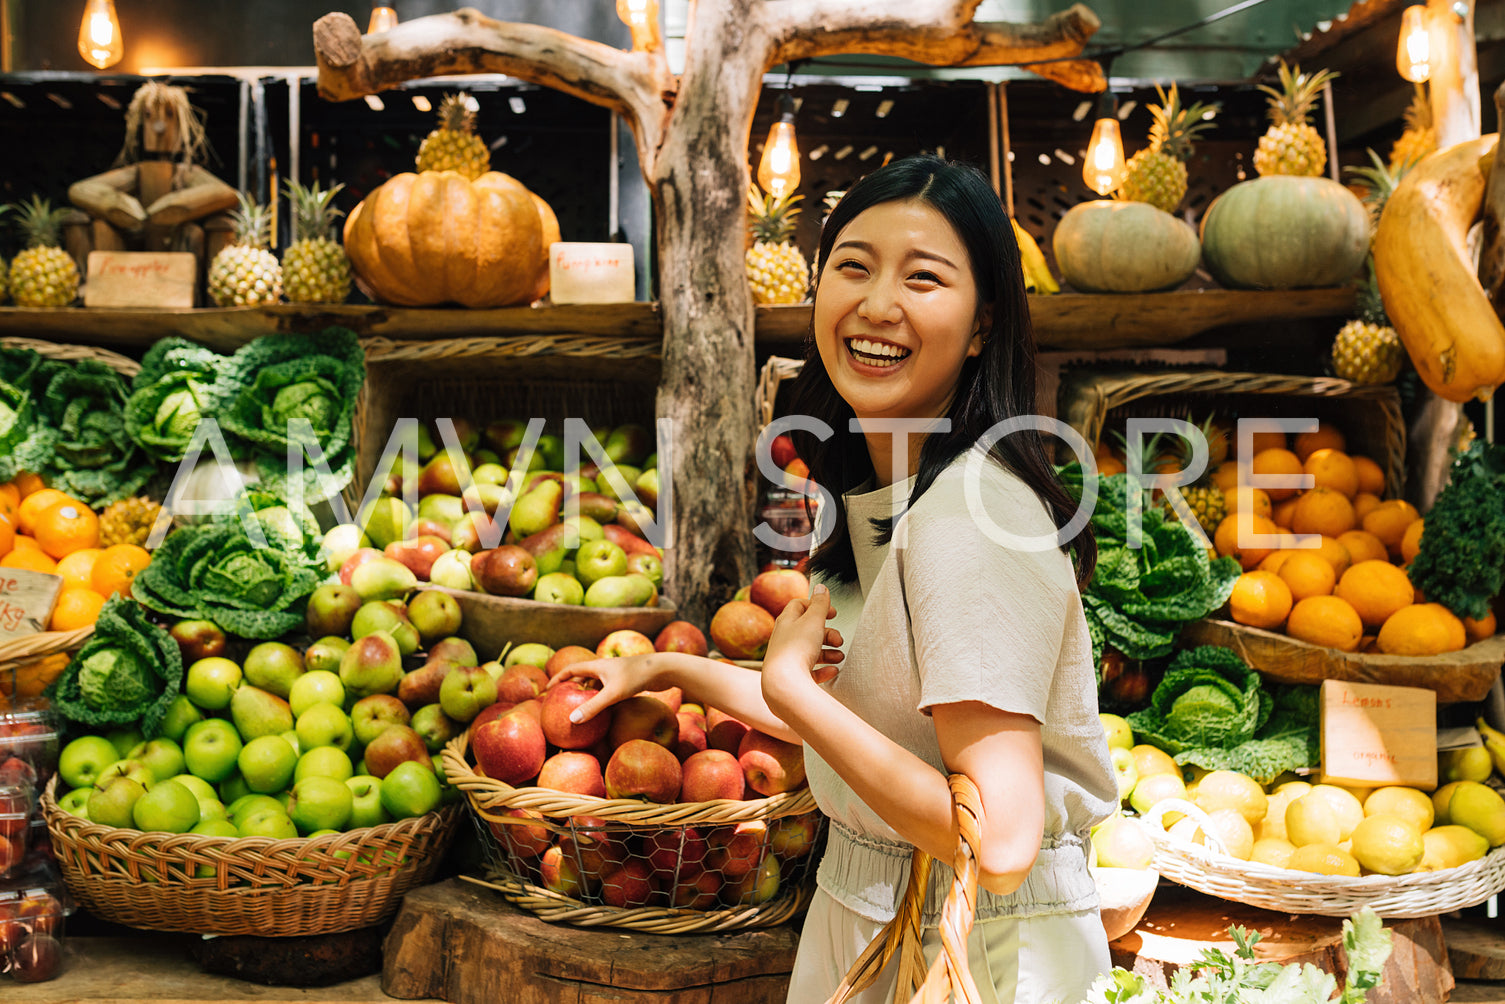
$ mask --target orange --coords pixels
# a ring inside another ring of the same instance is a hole
[[[56,574],[64,578],[64,586],[92,589],[92,572],[95,561],[102,552],[99,548],[85,548],[72,552],[58,561]]]
[[[1367,514],[1380,505],[1382,501],[1378,495],[1361,490],[1352,500],[1356,518],[1361,521]]]
[[[39,475],[29,472],[21,472],[14,477],[11,483],[15,485],[19,493],[20,498],[24,500],[32,494],[45,488],[45,483]]]
[[[1470,618],[1463,619],[1467,640],[1471,643],[1482,641],[1492,636],[1496,632],[1497,622],[1495,614],[1491,612],[1481,620]]]
[[[131,584],[137,574],[149,564],[151,559],[150,552],[134,544],[117,544],[107,548],[96,558],[91,576],[91,582],[93,590],[107,598],[118,593],[129,597]]]
[[[1398,610],[1414,602],[1415,591],[1404,571],[1384,560],[1363,560],[1352,565],[1338,581],[1334,594],[1348,601],[1359,614],[1364,624],[1369,627],[1378,628]]]
[[[1279,574],[1281,568],[1292,555],[1299,553],[1295,550],[1288,548],[1282,548],[1270,553],[1258,564],[1257,569],[1263,571],[1267,571]]]
[[[1290,613],[1286,629],[1288,635],[1299,640],[1348,652],[1357,651],[1363,638],[1363,626],[1359,615],[1347,601],[1335,596],[1311,596],[1297,602]]]
[[[1336,582],[1336,574],[1331,564],[1316,551],[1295,551],[1281,565],[1277,573],[1290,589],[1293,599],[1298,602],[1310,597],[1331,595]]]
[[[1238,463],[1233,460],[1224,460],[1213,472],[1210,476],[1210,480],[1227,495],[1231,495],[1238,486]]]
[[[1272,513],[1272,505],[1268,494],[1262,489],[1244,486],[1237,488],[1236,492],[1225,491],[1225,498],[1229,512],[1238,512],[1250,508],[1255,515],[1269,518]]]
[[[1386,560],[1387,554],[1384,544],[1374,534],[1361,530],[1351,530],[1338,536],[1338,542],[1348,550],[1353,563],[1370,560]]]
[[[1248,542],[1251,546],[1246,548],[1240,546],[1238,523],[1241,517],[1236,514],[1227,516],[1219,523],[1214,535],[1214,546],[1219,555],[1234,557],[1246,571],[1255,567],[1276,548],[1273,541],[1269,544],[1257,543],[1257,538]],[[1269,519],[1255,515],[1251,517],[1255,534],[1276,536],[1280,529]]]
[[[13,483],[7,482],[0,485],[0,514],[13,519],[20,502],[20,491]]]
[[[1125,473],[1127,469],[1125,464],[1116,457],[1108,456],[1097,459],[1099,477],[1105,477]]]
[[[1279,448],[1264,449],[1255,454],[1252,463],[1252,473],[1258,477],[1279,476],[1293,482],[1295,477],[1303,474],[1302,464],[1295,454],[1287,450]],[[1297,487],[1273,487],[1263,486],[1273,502],[1279,502],[1292,497],[1301,489]]]
[[[1350,566],[1353,560],[1346,546],[1336,539],[1323,535],[1320,547],[1314,552],[1319,554],[1332,565],[1336,576],[1340,577]]]
[[[1241,575],[1235,585],[1229,600],[1230,613],[1234,621],[1256,628],[1270,629],[1278,627],[1284,622],[1292,607],[1293,600],[1290,589],[1282,579],[1273,573],[1262,571],[1248,571]]]
[[[10,553],[14,549],[16,534],[15,528],[11,518],[0,516],[0,556]]]
[[[1293,521],[1296,505],[1299,500],[1298,496],[1283,500],[1273,506],[1270,518],[1279,526],[1289,529]]]
[[[1363,519],[1361,528],[1377,537],[1383,544],[1391,557],[1398,557],[1401,552],[1401,544],[1407,529],[1420,515],[1413,505],[1403,500],[1393,499],[1383,502]]]
[[[1359,478],[1359,491],[1368,493],[1383,497],[1386,483],[1385,473],[1378,463],[1366,456],[1354,455],[1352,459]]]
[[[1440,604],[1425,603],[1404,606],[1392,614],[1380,629],[1377,640],[1380,650],[1388,654],[1414,656],[1431,656],[1461,649],[1466,645],[1466,631],[1462,621]]]
[[[1288,446],[1286,434],[1277,430],[1269,432],[1253,432],[1252,437],[1252,443],[1249,456],[1256,456],[1261,452],[1267,449],[1284,449]],[[1240,433],[1235,436],[1234,454],[1238,456],[1238,441],[1244,436]]]
[[[43,488],[25,496],[18,508],[18,529],[23,533],[34,536],[38,519],[48,509],[57,504],[73,500],[61,491]]]
[[[83,504],[69,500],[53,506],[42,513],[37,519],[35,536],[45,552],[56,560],[78,550],[96,547],[99,542],[99,519],[92,510]]]
[[[71,631],[94,624],[105,601],[104,597],[87,588],[69,587],[60,592],[49,623],[48,630],[57,631]]]
[[[1298,434],[1293,442],[1293,450],[1303,463],[1315,452],[1325,449],[1341,451],[1346,449],[1346,440],[1342,432],[1330,424],[1320,422],[1318,431]]]
[[[41,552],[42,550],[40,546],[33,537],[18,532],[15,534],[14,545],[14,549],[27,549]]]
[[[1303,472],[1314,476],[1314,487],[1326,487],[1338,492],[1351,500],[1358,492],[1359,486],[1357,470],[1351,458],[1338,450],[1324,448],[1317,450],[1303,460]]]
[[[1299,534],[1319,534],[1335,538],[1345,532],[1354,529],[1356,522],[1353,508],[1347,497],[1331,487],[1318,487],[1299,495],[1292,513],[1291,529]]]
[[[55,569],[55,562],[43,552],[37,549],[17,547],[0,559],[0,567],[17,568],[47,573],[52,573]]]
[[[1424,519],[1418,518],[1407,527],[1402,537],[1400,550],[1403,564],[1409,565],[1415,558],[1419,552],[1424,526]]]

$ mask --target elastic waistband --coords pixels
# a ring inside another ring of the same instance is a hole
[[[913,846],[872,838],[831,819],[826,850],[817,873],[817,885],[849,909],[870,920],[884,924],[894,916],[908,881]],[[977,919],[1063,914],[1098,909],[1098,894],[1087,865],[1088,857],[1085,841],[1073,834],[1047,835],[1031,870],[1017,891],[1003,897],[979,888]],[[954,879],[951,866],[935,860],[931,868],[922,920],[926,927],[938,926],[941,907]]]

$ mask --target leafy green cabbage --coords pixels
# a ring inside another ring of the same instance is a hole
[[[126,427],[133,440],[155,458],[168,461],[181,461],[203,415],[214,415],[220,406],[215,384],[227,358],[208,349],[180,338],[166,338],[154,343],[143,357],[141,370],[133,380],[131,394],[126,405]]]
[[[1419,552],[1407,570],[1412,582],[1431,601],[1441,603],[1458,616],[1484,620],[1490,612],[1492,600],[1505,588],[1505,446],[1476,440],[1452,464],[1449,484],[1443,488],[1427,515]]]
[[[96,509],[139,492],[155,472],[154,461],[127,435],[124,414],[128,391],[124,378],[105,364],[91,359],[70,363],[44,361],[37,378],[46,384],[40,397],[36,423],[52,432],[46,464],[39,471],[48,483]]]
[[[87,728],[138,725],[146,736],[152,736],[167,708],[180,691],[183,670],[179,646],[166,631],[150,622],[140,605],[116,595],[102,607],[92,636],[47,691],[54,710],[66,720]]]

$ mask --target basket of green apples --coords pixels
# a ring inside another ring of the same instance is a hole
[[[455,830],[460,807],[435,754],[448,728],[425,740],[396,692],[405,674],[397,637],[414,625],[405,612],[352,641],[359,604],[324,604],[310,611],[310,629],[338,628],[305,646],[263,641],[243,653],[210,621],[181,621],[169,632],[150,625],[185,655],[181,686],[160,715],[136,723],[85,730],[66,745],[41,803],[56,857],[72,896],[95,915],[133,927],[209,934],[302,935],[329,933],[377,924],[394,913],[405,890],[431,879]],[[458,612],[440,602],[446,627]],[[89,671],[109,670],[108,652]],[[425,604],[414,619],[429,627]]]

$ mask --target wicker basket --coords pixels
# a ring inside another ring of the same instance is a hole
[[[776,418],[778,390],[782,382],[793,378],[801,372],[803,365],[802,360],[773,356],[767,360],[761,370],[757,387],[755,403],[758,427],[760,431]]]
[[[55,854],[69,890],[79,904],[106,920],[138,928],[220,935],[303,936],[346,931],[379,923],[394,913],[404,892],[433,876],[454,832],[461,810],[456,804],[419,817],[312,839],[233,838],[150,832],[101,826],[70,814],[55,804],[55,778],[48,786],[42,804]],[[213,872],[200,876],[201,867]]]
[[[70,655],[78,650],[92,634],[92,627],[64,632],[43,632],[0,642],[0,697],[33,696],[50,681],[55,663],[45,661],[49,656]],[[47,359],[63,362],[94,361],[104,363],[129,381],[141,370],[138,362],[106,349],[15,337],[2,337],[0,348],[32,350]]]
[[[1156,847],[1153,866],[1164,877],[1205,894],[1277,912],[1345,917],[1367,906],[1385,918],[1410,918],[1432,916],[1481,903],[1505,889],[1505,846],[1496,848],[1482,858],[1451,869],[1392,877],[1376,875],[1356,878],[1325,876],[1236,859],[1224,853],[1214,837],[1209,837],[1217,850],[1170,836],[1159,823],[1166,812],[1176,811],[1205,822],[1207,816],[1199,807],[1182,799],[1168,799],[1158,803],[1145,817],[1149,834]]]
[[[548,921],[591,927],[618,927],[659,934],[699,933],[772,926],[782,923],[806,909],[813,892],[814,863],[819,857],[816,845],[792,863],[781,877],[780,895],[765,903],[706,910],[663,906],[617,907],[561,895],[540,885],[532,868],[518,868],[519,856],[510,836],[512,826],[526,825],[556,834],[650,832],[672,831],[687,826],[714,827],[814,813],[818,843],[824,821],[808,788],[760,799],[716,801],[662,805],[631,799],[611,799],[577,795],[539,787],[518,788],[482,775],[467,760],[469,731],[447,744],[442,755],[448,782],[465,792],[492,865],[484,885],[497,890],[506,900]],[[514,809],[529,810],[546,818],[531,822],[505,814]]]
[[[1128,417],[1186,417],[1189,411],[1197,421],[1211,412],[1240,417],[1276,417],[1317,418],[1345,430],[1350,452],[1372,457],[1385,472],[1387,497],[1399,497],[1404,486],[1406,433],[1398,392],[1390,385],[1362,385],[1335,378],[1239,373],[1213,370],[1117,371],[1074,369],[1062,373],[1058,399],[1060,418],[1096,447],[1106,427],[1118,427]]]

